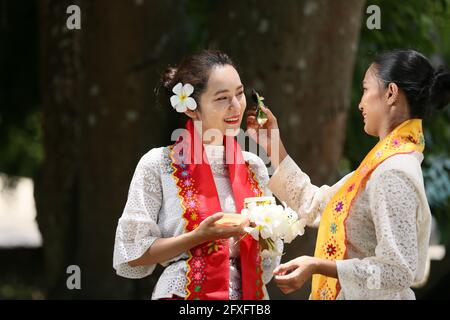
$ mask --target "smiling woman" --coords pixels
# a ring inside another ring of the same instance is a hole
[[[151,274],[158,262],[166,267],[153,291],[152,299],[268,299],[265,284],[272,278],[272,271],[279,263],[279,257],[262,259],[258,242],[249,236],[238,241],[249,223],[247,219],[241,219],[239,224],[221,224],[220,219],[224,217],[223,212],[240,213],[243,208],[245,198],[271,194],[264,187],[268,180],[267,170],[262,160],[255,155],[241,150],[234,137],[239,130],[246,106],[243,84],[230,58],[220,51],[204,51],[184,59],[177,68],[168,68],[162,78],[167,104],[188,117],[185,134],[172,146],[152,149],[141,158],[132,179],[126,205],[117,227],[113,265],[118,275],[130,278],[141,278]],[[199,145],[201,152],[201,162],[194,158]],[[230,153],[234,161],[228,162]],[[277,249],[282,252],[281,243]],[[180,146],[183,153],[178,152]]]
[[[280,154],[275,156],[282,159],[268,185],[278,198],[297,210],[298,215],[308,221],[308,225],[315,226],[319,221],[319,227],[314,256],[301,256],[279,266],[275,271],[275,281],[283,293],[287,294],[300,288],[312,277],[311,298],[323,300],[344,299],[415,299],[411,287],[425,280],[429,245],[431,216],[425,191],[421,166],[424,157],[425,141],[421,122],[431,110],[444,108],[450,101],[450,73],[442,69],[435,70],[427,58],[415,50],[395,50],[377,56],[366,72],[363,84],[363,95],[358,107],[364,118],[364,131],[380,139],[356,169],[331,186],[316,186],[288,155],[278,136],[274,137],[280,145]],[[268,115],[267,127],[278,128],[278,123],[271,111],[263,108]],[[254,117],[247,121],[252,128],[260,129]],[[269,146],[272,141],[266,141]]]
[[[246,99],[244,93],[244,87],[237,71],[233,63],[229,57],[223,53],[215,51],[206,51],[202,54],[196,55],[187,58],[182,62],[178,68],[168,68],[163,77],[164,86],[167,94],[177,93],[178,89],[183,85],[190,88],[187,99],[192,99],[190,104],[186,104],[186,109],[179,110],[195,121],[201,121],[203,131],[215,130],[221,135],[237,135],[246,107]],[[223,140],[219,138],[212,141],[207,141],[208,143],[221,145]],[[171,101],[180,99],[175,95],[171,97]],[[197,109],[197,101],[199,106]],[[167,101],[166,97],[163,98]]]

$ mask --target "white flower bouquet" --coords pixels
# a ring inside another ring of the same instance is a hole
[[[276,241],[281,239],[285,243],[290,243],[298,236],[304,234],[305,220],[299,218],[296,212],[283,203],[283,206],[276,205],[274,197],[256,197],[245,199],[245,208],[240,213],[248,218],[250,222],[250,226],[245,229],[247,233],[251,235],[255,240],[259,241],[264,249],[261,253],[263,257],[270,257],[282,255],[282,253],[277,251]]]

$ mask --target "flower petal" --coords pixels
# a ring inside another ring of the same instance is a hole
[[[252,232],[254,228],[250,227],[244,227],[244,231],[248,233],[251,233]]]
[[[265,227],[260,230],[261,237],[264,239],[266,239],[272,236],[272,232],[271,228],[267,227]]]
[[[259,239],[259,230],[257,228],[245,227],[244,230],[251,235],[254,239],[258,241]]]
[[[191,110],[195,110],[197,108],[197,104],[195,100],[193,98],[189,97],[190,98],[187,98],[185,102],[184,102],[188,109],[189,108]]]
[[[176,107],[176,111],[180,113],[184,113],[187,109],[185,105],[184,104],[180,102]]]
[[[174,108],[180,103],[180,99],[178,95],[174,95],[172,97],[171,95],[170,101],[173,108],[174,106]]]
[[[172,90],[174,94],[175,93],[177,95],[181,95],[182,93],[183,86],[182,83],[179,83],[175,85]]]
[[[183,92],[186,96],[190,96],[194,91],[194,87],[190,84],[188,83],[184,85],[182,90]]]

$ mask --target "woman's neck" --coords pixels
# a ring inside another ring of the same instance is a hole
[[[387,126],[382,126],[384,127],[380,128],[379,135],[378,133],[379,139],[380,141],[384,139],[395,127]]]
[[[201,137],[202,135],[202,143],[205,145],[223,145],[223,135],[222,133],[218,134],[216,130],[212,134],[208,134],[208,133],[210,129],[208,128],[202,128],[202,126],[201,121],[194,121],[194,125],[197,132]]]
[[[393,121],[386,125],[381,127],[379,133],[379,137],[380,141],[384,139],[387,136],[396,128],[401,124],[406,121],[410,119],[406,117],[402,118],[397,119],[397,121]]]
[[[388,135],[397,127],[404,122],[410,119],[411,118],[409,112],[408,107],[406,106],[401,105],[400,107],[394,106],[394,112],[389,116],[391,117],[386,118],[383,124],[381,124],[379,132],[379,136],[380,140],[382,140]]]

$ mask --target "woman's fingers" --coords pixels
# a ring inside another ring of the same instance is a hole
[[[233,237],[237,237],[241,236],[246,232],[242,229],[238,227],[228,227],[229,230],[227,230],[222,231],[220,238],[223,239],[227,239]],[[231,230],[229,229],[233,228],[235,229]]]
[[[205,219],[204,221],[209,224],[212,224],[217,221],[221,219],[223,216],[224,215],[223,212],[218,212],[206,218]]]
[[[283,293],[287,294],[299,289],[304,285],[305,279],[301,279],[302,275],[300,274],[293,275],[293,273],[292,273],[285,276],[275,276],[275,280],[274,280],[276,284],[280,289]]]
[[[254,115],[248,115],[246,119],[247,119],[247,124],[257,124],[256,116]]]
[[[299,275],[299,274],[295,272],[292,272],[287,274],[281,275],[275,275],[274,279],[277,284],[287,286],[293,282]]]
[[[206,218],[201,224],[206,224],[205,228],[212,238],[219,239],[225,239],[233,237],[242,235],[246,233],[245,227],[249,226],[250,223],[247,217],[240,224],[236,225],[225,225],[227,226],[222,225],[214,224],[223,217],[224,214],[222,212],[218,212]]]
[[[267,122],[264,127],[268,127],[274,129],[274,128],[278,128],[277,120],[276,118],[270,109],[264,106],[261,107],[262,110],[267,116],[268,121]]]
[[[240,227],[241,229],[242,227],[242,230],[246,227],[250,226],[250,221],[247,217],[241,222]]]
[[[266,114],[270,122],[276,121],[276,118],[270,109],[265,106],[261,106],[262,111]]]
[[[278,288],[284,293],[282,294],[288,294],[296,290],[296,288],[295,288],[291,285],[281,285],[277,283]]]
[[[280,290],[285,294],[288,294],[294,291],[292,290],[294,289],[284,288]]]
[[[252,115],[248,116],[247,115],[246,122],[247,128],[250,129],[250,128],[257,129],[259,128],[259,124],[257,122],[256,116]]]
[[[303,262],[301,262],[305,260],[305,257],[300,257],[281,265],[273,271],[275,272],[274,281],[281,290],[285,293],[289,293],[298,289],[302,287],[306,281],[311,275],[307,268],[302,267]],[[278,274],[274,271],[279,271]]]
[[[289,294],[295,291],[297,289],[290,287],[282,287],[284,288],[279,288],[283,293],[284,294]]]
[[[293,269],[297,268],[298,267],[296,266],[295,259],[283,264],[281,264],[274,269],[273,272],[275,274],[285,274],[289,272]]]

